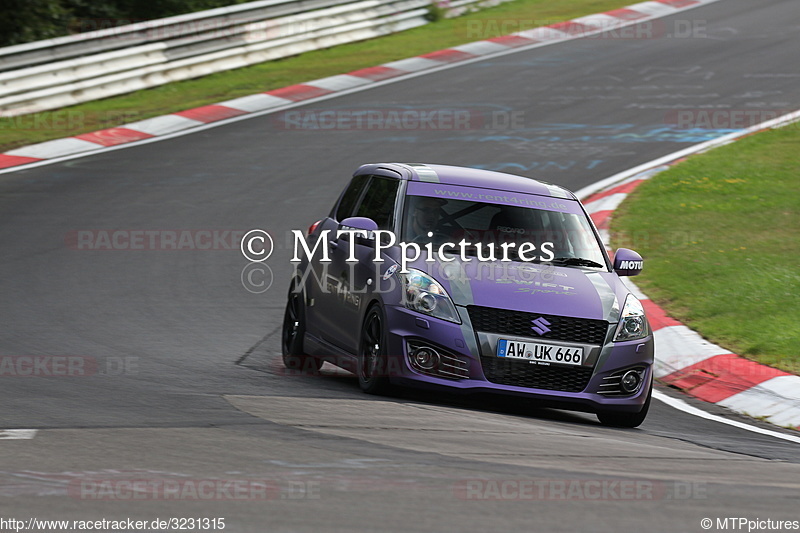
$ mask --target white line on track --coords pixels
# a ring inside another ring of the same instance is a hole
[[[0,430],[0,440],[11,440],[32,439],[36,434],[38,430],[32,429],[7,429],[3,430]]]
[[[658,400],[673,408],[694,416],[732,426],[741,429],[793,442],[800,444],[800,436],[796,436],[778,432],[754,426],[712,414],[690,405],[683,400],[669,396],[658,391],[653,390],[653,398]]]

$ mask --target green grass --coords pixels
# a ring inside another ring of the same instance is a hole
[[[760,133],[737,142],[691,158],[641,185],[617,211],[611,226],[616,245],[636,248],[646,259],[645,271],[634,281],[671,315],[697,331],[711,341],[745,357],[800,375],[800,178],[800,127],[793,125],[782,129]]]
[[[217,102],[355,70],[463,44],[590,14],[618,8],[628,4],[627,0],[517,0],[455,19],[448,19],[404,32],[372,40],[350,44],[190,80],[52,111],[17,117],[0,117],[0,153],[21,146],[84,133]]]

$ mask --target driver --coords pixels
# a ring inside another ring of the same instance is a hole
[[[414,240],[419,239],[428,239],[428,233],[436,234],[438,224],[441,218],[441,207],[447,203],[446,200],[429,197],[417,197],[411,216],[411,234]]]

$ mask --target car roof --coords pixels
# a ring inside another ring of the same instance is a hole
[[[426,182],[512,192],[517,192],[565,199],[578,200],[573,192],[560,186],[531,178],[494,171],[449,165],[414,163],[379,163],[363,165],[356,171],[354,175],[371,174],[379,170],[390,171],[399,175],[401,179]]]

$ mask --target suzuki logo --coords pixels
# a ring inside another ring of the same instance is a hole
[[[545,318],[540,317],[530,322],[534,325],[530,328],[539,335],[544,335],[552,330],[546,326],[552,325]]]

